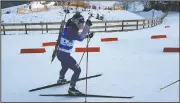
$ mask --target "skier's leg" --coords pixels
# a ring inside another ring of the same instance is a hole
[[[75,87],[77,81],[81,72],[81,68],[80,67],[76,61],[72,56],[69,56],[69,67],[72,71],[73,70],[74,73],[73,74],[71,78],[70,86],[73,87]]]
[[[81,72],[81,69],[74,58],[70,56],[69,58],[70,64],[69,63],[70,69],[74,71],[74,73],[71,78],[70,86],[68,92],[69,94],[74,95],[82,94],[80,91],[75,88],[76,84],[77,81]]]
[[[61,61],[62,65],[62,67],[66,67],[66,68],[62,68],[61,73],[60,71],[60,76],[62,72],[62,76],[67,70],[68,67],[69,68],[74,71],[74,73],[71,78],[70,87],[68,91],[68,93],[73,95],[77,94],[81,94],[81,92],[79,92],[76,88],[75,90],[75,86],[81,72],[81,69],[74,58],[70,56],[70,54],[65,53],[66,54],[62,55],[63,54],[62,52],[61,55],[58,55],[58,59]]]
[[[59,75],[59,79],[64,79],[65,77],[66,71],[67,73],[68,68],[64,62],[61,62],[62,69],[60,70]]]
[[[66,79],[64,79],[65,77],[65,75],[69,67],[68,68],[67,62],[68,62],[66,58],[68,57],[68,54],[61,51],[58,51],[57,57],[58,59],[61,63],[62,68],[59,73],[59,81],[58,79],[57,83],[62,83],[66,82]]]

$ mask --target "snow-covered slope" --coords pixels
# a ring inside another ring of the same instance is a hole
[[[41,22],[56,22],[61,21],[64,17],[65,14],[62,7],[57,7],[53,6],[55,7],[51,7],[49,11],[37,12],[25,14],[17,14],[17,9],[18,7],[3,9],[2,12],[2,19],[3,23],[20,23]],[[91,9],[86,11],[82,11],[83,8],[78,8],[78,11],[82,12],[82,15],[86,18],[88,17],[88,13],[94,13],[92,14],[96,17],[97,14],[102,15],[104,15],[104,20],[127,20],[138,19],[142,19],[144,18],[140,16],[135,14],[128,11],[122,10],[117,10],[113,11],[107,10],[97,10]],[[67,15],[67,19],[65,20],[68,20],[68,18],[72,17],[72,16],[76,10],[75,11],[75,7],[69,7],[73,9],[72,11],[70,8],[70,14]],[[11,13],[9,14],[5,14],[6,11],[11,11]],[[93,18],[92,17],[92,21],[98,21],[97,19]],[[23,5],[23,7],[29,6],[27,5]]]
[[[163,48],[166,46],[179,47],[179,13],[172,14],[170,12],[168,16],[162,24],[153,28],[135,31],[127,32],[105,33],[95,33],[95,35],[90,42],[89,47],[100,47],[100,52],[96,53],[89,53],[89,63],[88,76],[100,73],[104,74],[100,77],[88,79],[88,93],[91,94],[114,95],[123,96],[136,96],[132,99],[119,99],[97,98],[87,98],[87,102],[179,102],[179,82],[170,86],[162,91],[159,91],[159,88],[163,87],[179,79],[179,53],[163,53]],[[43,34],[36,34],[31,35],[13,35],[9,36],[3,35],[1,43],[2,50],[1,55],[2,73],[2,101],[5,102],[83,102],[84,98],[55,97],[40,97],[39,94],[53,94],[51,93],[60,94],[67,93],[69,85],[59,86],[61,87],[51,88],[35,92],[28,92],[30,89],[50,84],[55,83],[58,77],[61,64],[56,58],[51,65],[51,55],[54,47],[46,47],[46,53],[42,54],[20,54],[20,49],[25,48],[36,48],[41,47],[43,42],[54,41],[57,39],[57,35]],[[99,41],[105,37],[118,37],[119,41],[115,42],[104,43]],[[82,71],[80,77],[84,77],[86,73],[86,56],[85,54],[81,64]],[[152,40],[151,36],[156,34],[166,34],[168,38],[164,39]],[[77,86],[80,91],[85,92],[85,81],[77,82]],[[82,55],[81,53],[72,52],[72,56],[79,62]],[[86,39],[82,42],[76,42],[75,47],[86,47]],[[68,71],[65,78],[70,79],[73,73],[70,69]],[[171,25],[168,29],[164,28],[165,25]]]
[[[3,9],[1,9],[1,16],[4,15],[7,11],[11,11],[10,12],[17,15],[17,9],[20,8],[28,8],[30,6],[26,4],[22,4],[24,5],[15,6]]]
[[[114,95],[123,96],[136,96],[132,99],[87,98],[87,102],[179,102],[179,82],[170,86],[162,91],[159,91],[159,89],[179,79],[179,53],[166,53],[162,52],[164,47],[179,47],[179,13],[172,13],[170,12],[163,22],[163,23],[155,27],[141,30],[125,32],[107,33],[96,33],[90,42],[89,47],[100,47],[100,52],[96,53],[89,53],[89,59],[88,76],[103,73],[101,77],[90,79],[88,79],[88,94]],[[51,88],[35,92],[28,92],[30,89],[54,83],[57,81],[61,67],[60,63],[56,58],[51,65],[51,57],[54,47],[45,47],[46,51],[44,54],[20,54],[20,50],[23,48],[41,48],[43,42],[56,41],[58,35],[52,35],[49,33],[40,34],[42,33],[34,32],[29,32],[29,35],[2,35],[1,44],[1,65],[1,75],[2,79],[1,83],[1,101],[4,102],[83,102],[84,98],[53,97],[40,97],[39,94],[62,94],[67,93],[69,85],[60,86],[60,87]],[[60,21],[65,16],[61,7],[54,7],[47,12],[40,12],[20,15],[16,13],[17,7],[3,9],[2,20],[6,23],[35,22]],[[138,19],[151,17],[151,12],[144,13],[136,15],[127,11],[113,11],[92,10],[81,13],[87,18],[89,12],[93,12],[95,14],[100,13],[104,14],[106,20]],[[86,56],[85,54],[80,66],[82,70],[80,77],[84,77],[86,74]],[[101,39],[106,37],[116,37],[120,40],[116,42],[101,42]],[[163,39],[151,40],[151,35],[167,34],[167,38]],[[85,80],[77,83],[77,86],[80,91],[85,92]],[[86,39],[82,42],[76,42],[73,48],[80,47],[86,47]],[[71,55],[77,60],[78,63],[83,53],[77,53],[73,51]],[[70,69],[65,76],[69,80],[73,73]],[[71,13],[66,17],[69,18],[74,14],[70,11]],[[3,14],[8,10],[12,12],[9,14]],[[170,24],[170,28],[165,28],[163,27]],[[98,21],[94,18],[92,18],[93,21]]]

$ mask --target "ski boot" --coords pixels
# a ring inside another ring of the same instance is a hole
[[[67,80],[63,78],[61,80],[61,78],[56,82],[59,84],[63,84],[67,82]]]
[[[71,95],[85,95],[82,93],[74,87],[70,87],[68,91],[68,94]]]

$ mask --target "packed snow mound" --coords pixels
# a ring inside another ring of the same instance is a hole
[[[39,2],[33,2],[30,4],[32,9],[33,7],[34,9],[37,8],[44,8],[44,6],[50,7],[56,4],[54,3],[56,2],[50,2],[44,5]]]
[[[32,9],[39,8],[44,8],[44,4],[43,6],[40,2],[33,2],[31,5]]]
[[[51,2],[49,3],[45,6],[50,7],[55,5],[55,2]]]

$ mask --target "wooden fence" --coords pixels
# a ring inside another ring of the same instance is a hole
[[[132,20],[127,20],[109,21],[92,21],[93,25],[95,25],[102,24],[99,26],[92,26],[90,29],[90,31],[101,32],[112,32],[129,31],[143,29],[153,27],[159,24],[161,24],[166,15],[163,16],[159,18],[150,19]],[[28,31],[41,31],[42,33],[52,31],[59,31],[59,29],[61,22],[42,22],[38,23],[7,23],[1,24],[1,34],[7,35],[6,34],[7,32],[14,31],[22,31],[26,34],[28,34]],[[35,25],[39,26],[38,29]],[[114,23],[117,25],[112,25]],[[115,30],[113,30],[111,29],[115,28]],[[57,27],[52,27],[52,26],[56,26]],[[16,27],[17,28],[12,28],[12,27]],[[109,28],[110,30],[108,30]],[[101,30],[98,30],[99,29]]]

